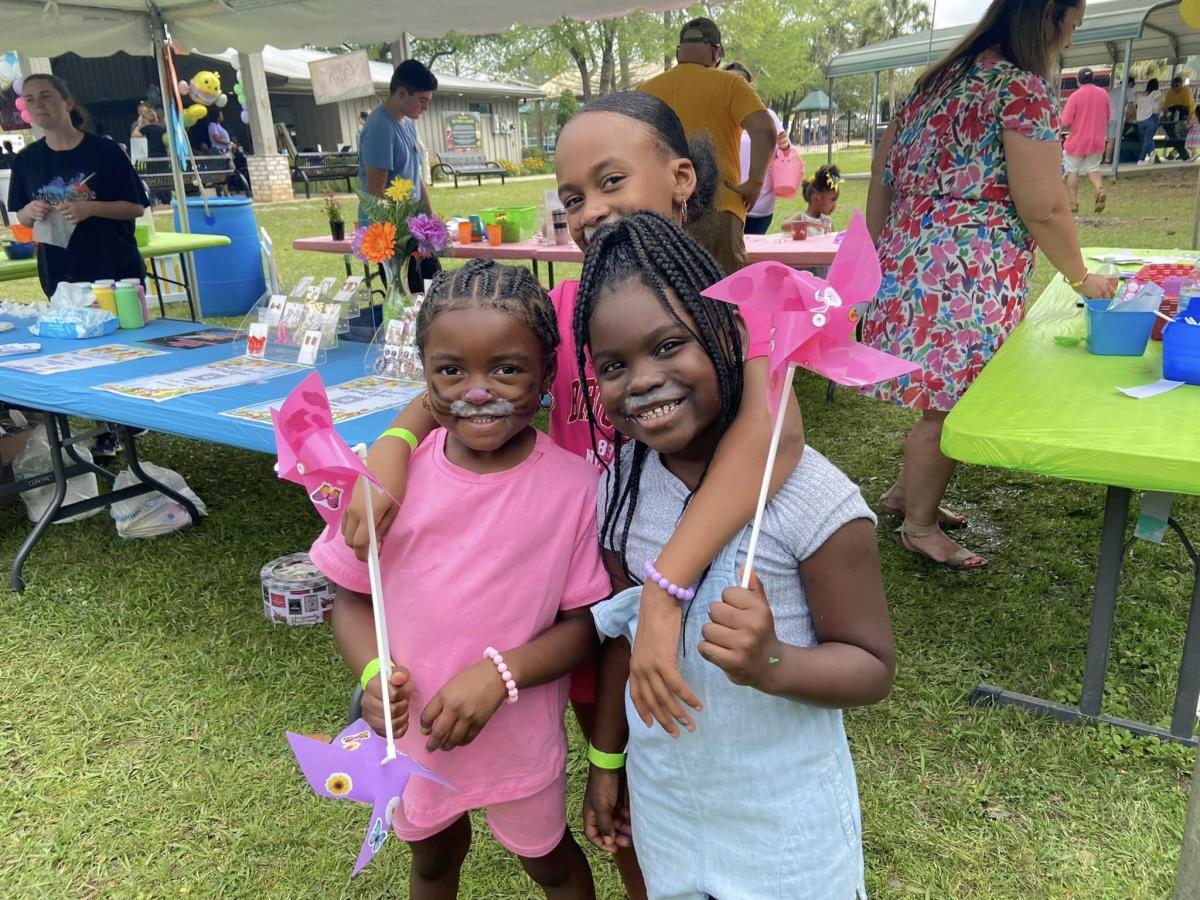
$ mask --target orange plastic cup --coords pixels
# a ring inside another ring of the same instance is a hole
[[[804,222],[798,222],[792,225],[792,235],[794,240],[806,240],[808,236],[808,223]]]
[[[490,246],[499,246],[502,242],[502,226],[499,224],[489,224],[486,226],[488,242]]]
[[[472,225],[470,221],[460,221],[458,224],[458,242],[461,244],[470,244],[473,239]]]

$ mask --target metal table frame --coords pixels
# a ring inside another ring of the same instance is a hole
[[[111,484],[116,476],[104,468],[82,458],[76,449],[79,444],[106,430],[99,428],[73,435],[68,416],[57,413],[43,413],[51,460],[52,471],[30,478],[17,480],[10,484],[0,485],[0,496],[11,496],[33,488],[54,484],[55,492],[46,510],[26,537],[11,565],[9,581],[13,591],[22,592],[26,586],[22,573],[23,567],[33,549],[50,525],[59,521],[147,493],[159,492],[180,504],[188,513],[194,526],[201,521],[198,510],[188,498],[160,482],[142,468],[136,445],[136,432],[128,426],[118,425],[130,470],[140,480],[137,484],[69,504],[64,503],[68,479],[91,472]]]
[[[1196,747],[1198,743],[1193,731],[1200,691],[1200,558],[1185,532],[1173,518],[1168,520],[1169,527],[1176,533],[1193,565],[1194,578],[1191,602],[1178,677],[1170,730],[1142,722],[1104,715],[1101,711],[1115,616],[1122,562],[1134,538],[1126,539],[1131,490],[1110,486],[1107,491],[1080,703],[1074,707],[984,684],[978,685],[969,696],[972,703],[1015,707],[1072,724],[1108,724],[1136,734]]]

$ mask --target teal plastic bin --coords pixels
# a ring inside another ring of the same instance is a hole
[[[207,201],[207,214],[200,198],[188,198],[187,203],[191,233],[229,236],[230,246],[200,250],[194,253],[197,283],[195,287],[203,316],[236,316],[244,314],[267,292],[257,225],[250,198],[212,198]],[[178,208],[173,200],[175,211],[175,228],[180,229]]]

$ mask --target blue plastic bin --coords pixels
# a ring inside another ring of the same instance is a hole
[[[1086,338],[1090,352],[1099,355],[1140,356],[1145,353],[1156,318],[1153,312],[1108,311],[1109,300],[1086,300]]]
[[[257,224],[250,198],[212,198],[207,201],[208,213],[200,198],[188,198],[187,203],[191,233],[223,235],[231,238],[230,246],[200,250],[194,253],[197,282],[196,288],[203,316],[236,316],[245,314],[265,293],[266,289]],[[175,228],[179,230],[179,216],[175,201],[171,201],[175,211]]]
[[[1163,332],[1163,379],[1183,382],[1194,385],[1200,385],[1200,326],[1187,325],[1181,316],[1173,323],[1166,326]]]

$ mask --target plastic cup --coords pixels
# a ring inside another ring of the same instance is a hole
[[[490,246],[499,246],[502,242],[502,226],[499,224],[490,224],[486,226],[488,242]]]
[[[466,221],[460,221],[458,224],[458,242],[461,244],[470,244],[473,239],[473,230],[470,220]]]
[[[119,315],[116,302],[114,281],[99,281],[92,283],[91,288],[95,301],[96,306],[115,315]]]

